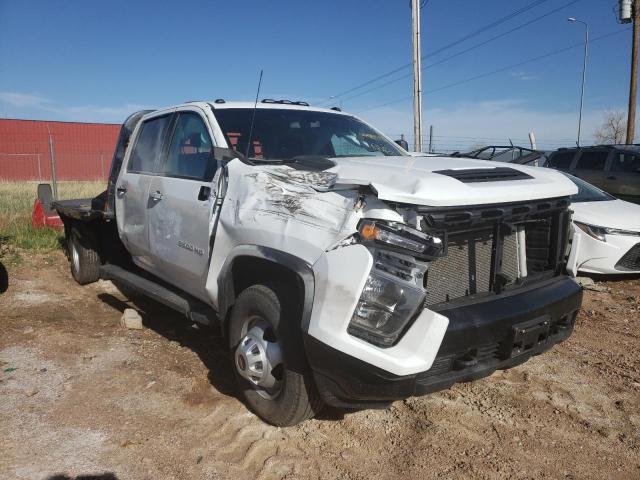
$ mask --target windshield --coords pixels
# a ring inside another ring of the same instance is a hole
[[[571,201],[575,203],[614,200],[615,198],[592,185],[572,175],[561,172],[571,180],[577,186],[579,190],[577,194],[571,196]]]
[[[349,115],[293,109],[273,109],[257,108],[255,112],[255,119],[247,157],[258,160],[289,160],[295,157],[304,156],[344,157],[365,156],[391,156],[406,155],[393,143],[361,121]],[[247,145],[254,110],[250,108],[221,108],[213,111],[217,120],[228,141],[230,147],[243,154],[247,154]]]

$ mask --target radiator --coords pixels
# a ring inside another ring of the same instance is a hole
[[[481,231],[454,235],[449,238],[447,255],[430,263],[425,278],[426,300],[428,305],[451,301],[475,293],[489,292],[491,285],[491,270],[493,239],[493,234],[492,230]],[[508,284],[514,283],[519,277],[517,240],[515,231],[504,236],[501,260],[499,266],[500,272],[508,277]]]
[[[453,300],[473,293],[489,291],[490,281],[492,250],[492,230],[480,231],[450,236],[448,242],[448,252],[446,256],[431,262],[427,270],[425,288],[427,292],[427,304],[434,304]]]

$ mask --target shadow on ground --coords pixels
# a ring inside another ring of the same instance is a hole
[[[612,275],[584,273],[580,272],[579,276],[589,277],[590,278],[597,282],[624,282],[632,280],[636,280],[640,279],[640,274],[626,274]]]
[[[121,312],[128,308],[134,308],[139,311],[142,317],[144,326],[153,330],[167,339],[177,342],[195,352],[208,370],[208,380],[215,389],[222,394],[235,398],[241,402],[248,408],[243,400],[237,393],[228,347],[225,340],[216,327],[208,327],[200,325],[195,325],[186,320],[184,316],[159,303],[122,287],[122,292],[129,301],[123,301],[109,293],[102,293],[98,295],[99,299],[113,308]],[[318,420],[335,421],[344,419],[345,414],[352,412],[326,406],[314,417]]]
[[[3,293],[7,291],[9,281],[8,274],[7,270],[4,265],[0,261],[0,293]]]
[[[142,317],[144,326],[154,331],[169,340],[174,341],[196,353],[200,359],[209,371],[208,378],[213,387],[222,394],[239,399],[234,390],[234,380],[229,359],[228,351],[223,338],[214,328],[193,324],[187,321],[184,316],[157,302],[140,296],[134,296],[129,292],[125,292],[130,301],[125,302],[108,293],[102,293],[98,295],[99,299],[113,308],[121,312],[128,308],[136,308]]]

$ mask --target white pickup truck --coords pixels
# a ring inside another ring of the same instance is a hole
[[[384,407],[394,400],[444,389],[521,363],[570,336],[582,296],[581,287],[564,275],[570,218],[569,197],[578,190],[569,179],[552,170],[456,158],[411,156],[388,138],[354,116],[335,109],[316,109],[302,102],[265,100],[256,104],[219,101],[191,102],[170,108],[133,114],[122,126],[105,193],[93,199],[54,202],[64,222],[72,274],[81,285],[103,278],[143,293],[185,314],[190,320],[219,327],[228,340],[239,389],[248,406],[265,421],[285,427],[312,417],[324,403],[343,408]]]

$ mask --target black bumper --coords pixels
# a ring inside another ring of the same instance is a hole
[[[449,319],[449,326],[432,367],[427,371],[407,376],[397,376],[341,352],[307,335],[305,339],[306,352],[319,390],[325,402],[333,406],[351,408],[368,408],[385,405],[394,400],[425,394],[448,388],[455,383],[469,381],[491,375],[495,370],[513,367],[546,350],[570,336],[582,298],[582,288],[566,276],[560,276],[521,291],[515,291],[438,311]]]

